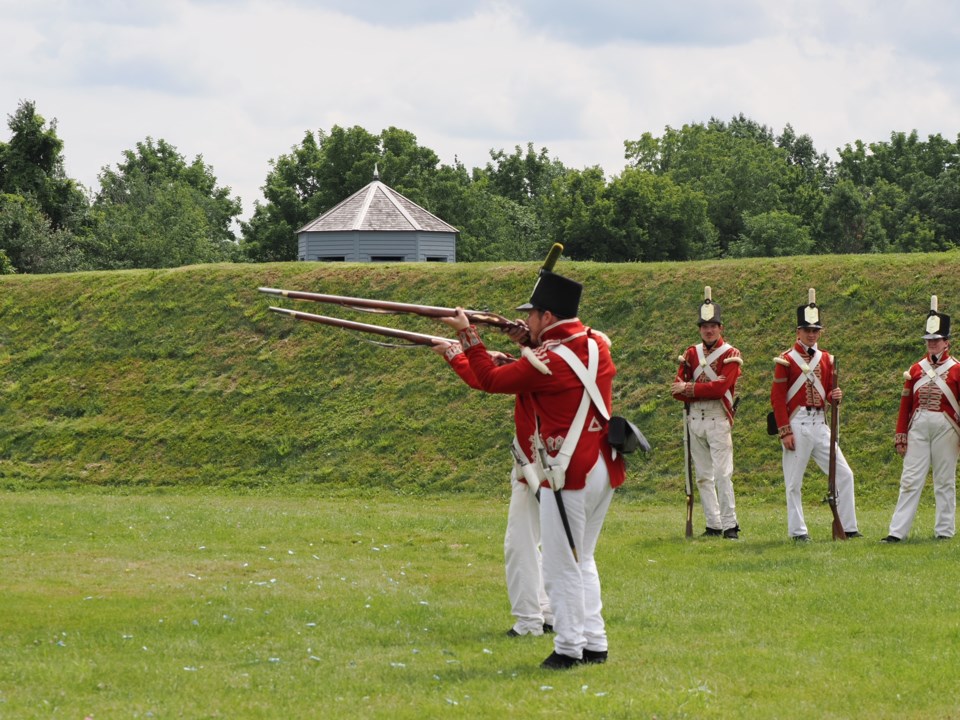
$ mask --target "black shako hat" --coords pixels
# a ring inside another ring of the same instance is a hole
[[[559,318],[572,318],[578,316],[579,303],[582,292],[582,284],[549,271],[542,271],[538,277],[532,293],[528,302],[515,309],[519,311],[527,311],[535,309],[550,311]]]
[[[816,292],[814,288],[810,288],[808,292],[808,304],[797,307],[797,328],[818,329],[822,329],[822,325],[820,319],[820,310],[816,303]]]
[[[950,339],[950,318],[948,315],[938,312],[938,300],[936,295],[931,295],[931,307],[925,322],[925,333],[923,336],[923,340],[946,339]]]
[[[710,286],[705,286],[704,291],[704,300],[699,309],[699,313],[697,325],[700,326],[707,323],[711,323],[722,324],[721,311],[720,306],[712,301],[712,292]]]

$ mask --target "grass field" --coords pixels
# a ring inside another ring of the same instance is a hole
[[[271,494],[164,491],[143,495],[102,494],[94,490],[3,493],[0,502],[0,718],[497,718],[512,717],[669,718],[960,718],[960,623],[957,598],[959,542],[933,542],[930,497],[925,498],[910,543],[880,545],[892,507],[859,509],[863,540],[830,542],[830,513],[824,505],[806,507],[814,543],[797,546],[785,538],[785,510],[775,503],[741,504],[742,542],[684,538],[682,497],[674,506],[649,505],[622,495],[615,498],[598,552],[610,639],[610,662],[556,673],[537,668],[552,647],[549,638],[506,638],[511,623],[503,579],[502,545],[506,499],[446,496],[405,498],[381,491],[318,495],[290,489]]]
[[[0,278],[0,718],[567,718],[960,718],[959,542],[933,542],[930,489],[909,542],[883,546],[902,464],[891,444],[904,371],[922,354],[921,325],[934,292],[946,313],[960,317],[960,253],[634,264],[563,263],[563,273],[586,284],[582,318],[611,335],[618,370],[613,408],[638,423],[655,450],[634,462],[613,507],[598,552],[611,645],[610,663],[556,674],[537,668],[552,648],[548,638],[510,639],[502,555],[512,399],[472,392],[433,353],[373,347],[352,334],[278,317],[258,285],[506,312],[528,297],[537,263],[405,264],[273,263]],[[816,286],[827,326],[822,344],[841,359],[844,406],[841,445],[855,473],[862,540],[832,543],[822,475],[804,488],[813,544],[798,547],[786,539],[779,444],[764,433],[774,356],[793,341],[794,310]],[[734,436],[741,542],[683,538],[681,409],[668,393],[678,353],[696,339],[695,314],[706,283],[723,309],[727,339],[742,350],[745,364]],[[381,322],[435,334],[437,323],[401,315]],[[485,332],[492,347],[507,347],[502,337]]]

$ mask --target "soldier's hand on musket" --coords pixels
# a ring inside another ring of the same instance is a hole
[[[455,330],[459,331],[467,329],[470,325],[469,319],[464,312],[463,308],[458,306],[456,309],[456,315],[449,317],[441,317],[440,320]]]
[[[842,398],[842,393],[841,389],[837,386],[829,395],[829,400],[836,400],[838,404]]]
[[[487,350],[488,354],[491,358],[496,366],[500,367],[516,361],[517,359],[508,354],[498,351],[493,351]]]
[[[526,324],[523,320],[517,319],[515,321],[518,327],[505,328],[503,331],[510,339],[519,345],[529,345],[530,341],[530,337],[529,330]]]
[[[687,383],[683,381],[677,380],[672,384],[671,389],[671,395],[681,395],[685,394],[686,390]]]
[[[454,343],[454,341],[450,341],[439,339],[435,339],[434,344],[430,347],[434,352],[442,356],[444,356],[447,351]]]

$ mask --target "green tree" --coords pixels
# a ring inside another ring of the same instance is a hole
[[[83,251],[78,245],[75,236],[67,230],[54,228],[33,197],[14,194],[0,194],[0,271],[0,275],[11,272],[34,273],[68,272],[84,268],[86,264]]]
[[[367,158],[367,165],[372,160],[383,182],[418,204],[428,208],[432,203],[432,189],[437,177],[439,158],[432,149],[419,145],[415,134],[392,126],[380,133],[380,147],[379,154]],[[369,175],[363,184],[371,181]]]
[[[777,146],[777,140],[771,130],[740,115],[727,123],[712,118],[707,124],[686,125],[678,130],[668,127],[659,139],[646,132],[638,141],[625,142],[625,156],[636,168],[668,177],[677,185],[699,193],[707,200],[710,221],[716,229],[719,254],[725,255],[729,246],[746,233],[746,217],[783,209],[787,195],[796,206],[794,214],[815,214],[816,208],[815,197],[804,197],[799,188],[807,177],[805,172],[791,171],[791,162],[810,155],[808,148],[798,142],[792,130],[783,137],[783,147]]]
[[[598,165],[580,170],[572,169],[554,180],[550,191],[544,199],[543,210],[547,225],[552,228],[552,240],[563,244],[568,249],[567,254],[574,253],[576,257],[589,258],[602,253],[592,247],[596,244],[606,244],[605,239],[609,237],[608,228],[597,226],[599,219],[610,215],[609,210],[605,208],[607,184],[603,169]]]
[[[9,258],[4,250],[0,249],[0,275],[11,274],[15,274],[16,270]]]
[[[870,251],[868,231],[870,225],[868,200],[862,189],[849,180],[844,179],[837,182],[830,192],[825,205],[822,224],[818,240],[817,250],[822,253],[861,253]]]
[[[758,215],[745,217],[745,231],[738,240],[730,246],[730,256],[735,257],[769,257],[803,255],[811,252],[813,244],[810,230],[799,216],[779,210],[775,210]]]
[[[709,220],[707,201],[700,192],[675,184],[672,179],[635,168],[628,168],[605,187],[600,197],[591,205],[587,222],[580,221],[579,226],[588,233],[579,237],[568,235],[565,251],[571,258],[610,262],[683,260],[716,256],[716,232]]]
[[[517,144],[513,153],[509,155],[503,150],[490,150],[492,162],[488,162],[484,170],[478,172],[489,178],[489,188],[491,192],[523,205],[538,203],[549,194],[554,180],[563,176],[567,169],[557,160],[550,158],[548,149],[544,147],[538,152],[534,151],[533,143],[528,143],[525,151]]]
[[[776,138],[776,145],[786,152],[787,169],[781,181],[780,205],[778,209],[797,216],[810,235],[819,222],[826,198],[826,191],[832,182],[833,168],[827,155],[817,152],[810,135],[797,135],[792,126],[787,124],[779,137]]]
[[[460,239],[457,252],[458,260],[466,262],[499,260],[526,261],[542,259],[550,242],[544,238],[538,217],[531,208],[494,193],[487,192],[482,183],[474,183],[467,192],[467,202],[469,206],[469,216],[460,228]]]
[[[249,222],[242,222],[242,250],[247,257],[258,262],[295,260],[296,256],[296,230],[311,219],[308,203],[320,190],[319,172],[323,164],[323,154],[313,133],[308,131],[299,146],[294,146],[290,154],[283,155],[270,162],[272,168],[262,189],[266,203],[255,202],[252,216]]]
[[[219,187],[212,170],[199,155],[189,165],[175,147],[162,139],[156,141],[149,137],[133,150],[123,151],[124,160],[114,169],[104,167],[99,177],[100,189],[94,203],[99,223],[95,250],[101,267],[167,267],[235,259],[237,250],[231,225],[241,211],[239,198],[230,198],[230,187]]]
[[[898,251],[939,250],[960,246],[960,176],[957,169],[960,158],[960,137],[955,143],[933,134],[922,141],[915,130],[909,133],[893,132],[889,141],[867,144],[858,140],[842,149],[836,171],[838,180],[852,183],[866,200],[868,228],[883,228],[884,247]],[[830,206],[835,210],[843,205],[842,199]]]
[[[15,114],[8,116],[8,125],[12,134],[9,143],[0,143],[0,192],[33,198],[40,211],[48,218],[53,230],[78,228],[83,221],[89,204],[82,188],[65,174],[63,163],[63,143],[56,133],[56,119],[47,126],[45,119],[36,112],[35,104],[31,101],[22,101]]]
[[[960,247],[960,167],[952,166],[944,170],[937,179],[933,189],[930,205],[930,211],[931,217],[937,227],[937,231],[950,247]]]

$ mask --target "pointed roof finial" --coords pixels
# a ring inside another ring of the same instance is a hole
[[[380,175],[379,177],[378,163],[375,163],[375,166],[373,176],[374,180],[379,180]]]

